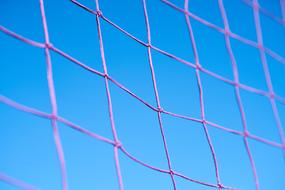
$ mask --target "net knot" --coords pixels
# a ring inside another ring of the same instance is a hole
[[[106,73],[104,73],[104,78],[105,78],[109,79],[109,75]]]
[[[175,174],[173,170],[171,168],[168,173],[171,175],[174,175]]]
[[[230,30],[229,28],[225,28],[224,33],[226,36],[230,36],[231,31]]]
[[[257,10],[258,12],[259,8],[259,4],[257,2],[253,2],[253,5],[252,3],[254,10]]]
[[[196,68],[197,70],[201,70],[202,68],[201,64],[200,63],[196,63]]]
[[[120,141],[116,141],[114,145],[116,148],[120,149],[122,147],[122,143]]]
[[[259,47],[257,48],[263,51],[264,49],[264,45],[263,47],[262,43],[258,43],[257,47]]]
[[[157,110],[157,112],[163,112],[163,109],[160,107],[158,107]]]
[[[219,189],[223,189],[224,188],[222,184],[218,183],[217,186]]]
[[[273,99],[275,98],[275,94],[271,92],[270,91],[269,96],[272,100]]]
[[[240,87],[240,83],[238,81],[234,81],[233,85],[236,87]]]
[[[246,129],[243,134],[244,134],[244,137],[249,137],[250,134]]]
[[[49,49],[53,48],[52,47],[52,44],[50,43],[45,43],[45,47]]]
[[[55,120],[57,120],[57,115],[53,114],[51,114],[50,119]]]
[[[103,14],[101,10],[97,10],[96,13],[100,18]]]

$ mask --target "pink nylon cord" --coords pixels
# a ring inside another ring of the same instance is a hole
[[[185,10],[168,1],[169,0],[160,0],[163,2],[167,5],[168,5],[174,9],[184,14],[186,14],[192,18],[193,19],[208,27],[213,29],[219,32],[224,34],[225,33],[224,29],[211,23],[204,19],[203,19],[196,15],[188,11],[185,12]],[[233,38],[241,42],[251,46],[255,48],[258,48],[258,43],[255,42],[251,40],[241,36],[232,32],[230,32],[229,35]],[[280,62],[280,63],[285,64],[285,58],[280,55],[272,50],[266,47],[264,47],[264,51],[274,59],[275,59]]]
[[[265,52],[264,51],[264,46],[263,41],[262,30],[260,21],[259,10],[260,6],[258,0],[253,0],[253,8],[254,16],[255,26],[257,37],[259,53],[260,55],[261,61],[263,68],[267,86],[269,91],[269,95],[270,93],[271,95],[269,98],[274,116],[274,117],[279,134],[281,143],[282,143],[283,147],[285,147],[285,137],[284,132],[279,114],[276,103],[274,98],[275,94],[272,83],[269,69]],[[284,154],[285,157],[285,148],[283,152]]]
[[[235,95],[242,122],[244,138],[243,139],[246,151],[251,165],[251,169],[253,173],[255,185],[255,190],[259,190],[259,180],[257,174],[255,163],[248,143],[248,139],[247,138],[249,133],[247,127],[246,117],[242,100],[240,93],[239,85],[235,85]],[[232,48],[229,35],[230,31],[230,27],[228,21],[227,15],[224,7],[223,0],[218,0],[219,7],[223,22],[225,28],[223,29],[226,31],[224,35],[226,44],[226,48],[229,55],[232,66],[235,84],[239,84],[239,75],[236,61]]]
[[[206,138],[207,138],[208,144],[211,151],[215,169],[216,180],[218,188],[218,189],[222,189],[223,186],[222,186],[220,178],[219,169],[217,158],[210,134],[209,134],[207,125],[204,121],[206,120],[205,113],[205,109],[203,97],[203,89],[202,82],[200,74],[200,70],[201,64],[200,64],[198,52],[196,42],[193,31],[191,23],[188,15],[186,14],[185,13],[185,17],[188,30],[190,39],[191,39],[191,44],[194,54],[195,61],[196,67],[196,76],[199,93],[200,110],[201,118],[203,122],[202,123]],[[184,8],[185,12],[188,12],[188,8],[189,4],[188,0],[184,0]]]
[[[282,19],[284,27],[285,27],[285,0],[280,0],[280,3],[282,15]]]
[[[0,174],[0,181],[2,181],[6,183],[14,186],[24,190],[36,190],[38,189],[34,187],[29,184],[27,184],[27,183],[11,177],[5,174],[1,173]]]
[[[104,71],[104,76],[105,88],[107,96],[108,104],[109,117],[111,125],[112,131],[113,136],[115,144],[114,149],[114,155],[116,170],[119,185],[119,189],[122,190],[124,189],[123,181],[121,172],[119,160],[118,149],[120,149],[122,145],[118,138],[114,120],[113,112],[111,95],[109,85],[108,74],[106,62],[105,57],[104,47],[103,42],[101,29],[100,18],[101,14],[100,13],[99,1],[97,0],[96,1],[96,12],[97,12],[96,16],[96,20],[98,35],[100,46],[101,59]]]
[[[55,118],[57,117],[57,107],[55,90],[53,78],[52,64],[51,59],[49,46],[50,46],[49,36],[48,29],[45,12],[44,5],[44,0],[40,0],[40,8],[44,32],[45,42],[45,52],[47,68],[47,76],[49,93],[52,110],[52,115],[51,122],[53,130],[53,134],[55,142],[57,153],[58,158],[60,163],[61,176],[62,180],[62,190],[68,190],[67,174],[65,160],[64,156],[64,152],[61,141],[60,135],[58,130],[57,121]]]
[[[285,23],[283,19],[276,16],[272,13],[266,9],[262,7],[259,8],[260,13],[261,13],[273,20],[278,23],[284,26],[285,28]],[[251,7],[253,7],[253,5],[252,1],[248,0],[243,0],[243,2],[247,5]],[[282,1],[284,0],[280,0],[281,6],[282,9]]]
[[[222,0],[218,0],[220,12],[224,23],[224,28],[219,27],[188,11],[188,0],[185,0],[183,9],[166,0],[162,0],[163,4],[167,5],[181,13],[185,16],[192,48],[194,52],[195,63],[192,63],[160,48],[151,43],[151,32],[147,9],[147,2],[142,0],[142,6],[144,11],[145,23],[147,34],[147,43],[141,40],[104,16],[100,9],[98,0],[95,0],[96,4],[96,11],[93,10],[75,0],[70,0],[78,7],[96,16],[96,21],[101,58],[104,73],[92,68],[70,55],[66,52],[52,45],[50,41],[43,0],[40,0],[40,7],[45,40],[43,43],[37,42],[22,36],[0,25],[0,31],[22,42],[35,47],[44,49],[46,58],[48,86],[50,99],[52,110],[51,114],[43,112],[37,109],[23,105],[10,99],[6,96],[0,95],[0,102],[16,109],[51,121],[56,148],[61,170],[62,190],[68,190],[67,176],[63,150],[58,130],[57,122],[73,129],[78,132],[110,145],[114,147],[114,158],[118,182],[120,190],[124,190],[123,180],[120,167],[119,158],[119,150],[128,158],[136,163],[153,171],[162,173],[171,177],[174,190],[177,188],[174,176],[184,179],[203,186],[219,189],[237,189],[232,187],[222,185],[220,175],[217,158],[209,132],[207,127],[212,127],[218,129],[227,133],[239,136],[243,138],[246,151],[249,158],[254,178],[256,190],[259,190],[259,183],[254,161],[249,145],[248,138],[280,149],[285,152],[285,140],[279,113],[275,102],[285,105],[285,98],[280,96],[274,92],[266,56],[270,56],[281,64],[285,64],[285,60],[282,56],[270,49],[264,46],[262,36],[262,29],[260,25],[259,13],[260,13],[270,18],[274,21],[284,26],[285,15],[284,4],[284,0],[280,0],[281,9],[284,17],[281,19],[260,6],[257,0],[251,1],[247,0],[243,0],[244,3],[253,8],[256,32],[258,37],[257,42],[248,39],[231,32],[224,6]],[[109,114],[113,137],[113,140],[107,138],[86,129],[58,115],[57,110],[56,95],[53,78],[52,64],[50,51],[54,52],[85,70],[87,72],[91,72],[95,76],[104,78]],[[109,84],[110,82],[118,87],[151,110],[157,113],[158,121],[165,152],[168,169],[159,168],[142,161],[128,152],[118,138],[114,120],[111,94]],[[121,83],[109,75],[105,58],[104,45],[101,29],[101,21],[104,21],[138,43],[147,48],[148,58],[148,62],[150,69],[156,105],[152,105],[134,93]],[[216,184],[198,180],[177,172],[172,167],[163,126],[162,114],[181,119],[200,123],[204,130],[212,156],[215,168]],[[152,57],[152,51],[155,51],[176,61],[195,69],[198,89],[199,90],[200,112],[201,118],[195,118],[166,110],[161,106]],[[243,131],[239,131],[228,128],[207,120],[204,112],[203,88],[200,74],[201,72],[234,87],[236,99],[241,117],[243,127]],[[191,25],[190,18],[195,20],[221,33],[225,36],[225,43],[231,62],[234,75],[234,80],[226,78],[205,68],[200,64],[193,30]],[[240,89],[256,94],[267,97],[270,101],[274,117],[281,141],[281,143],[274,142],[252,134],[247,130],[246,118],[240,94]],[[268,92],[240,83],[238,75],[237,64],[231,46],[230,38],[238,40],[243,43],[258,49],[259,51],[268,89]],[[0,180],[15,186],[25,189],[31,190],[35,188],[25,183],[0,173]]]
[[[176,182],[174,176],[173,170],[172,169],[170,157],[167,145],[167,143],[164,130],[163,123],[161,116],[162,107],[161,107],[159,95],[157,87],[157,85],[155,73],[153,65],[152,55],[150,46],[151,44],[151,33],[148,16],[147,7],[145,0],[142,0],[144,10],[144,14],[146,26],[148,43],[147,51],[148,55],[148,60],[150,68],[152,78],[153,88],[155,96],[157,107],[157,113],[160,130],[163,142],[165,154],[166,154],[167,162],[170,176],[171,176],[172,183],[173,185],[173,189],[176,190]]]

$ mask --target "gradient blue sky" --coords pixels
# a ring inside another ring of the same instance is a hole
[[[53,139],[50,121],[22,112],[0,103],[0,172],[24,181],[44,190],[60,190],[60,170]],[[112,139],[104,82],[103,78],[90,73],[53,52],[51,53],[59,115],[91,131]],[[43,49],[33,47],[16,40],[0,32],[0,93],[22,104],[47,112],[51,112],[47,82],[45,58]],[[149,164],[160,168],[168,169],[156,113],[113,84],[109,84],[113,103],[115,123],[119,138],[125,147],[132,155]],[[118,189],[112,146],[77,132],[62,124],[58,124],[65,154],[70,190]],[[50,37],[52,44],[93,68],[103,72],[100,55],[95,16],[76,6],[67,0],[46,0],[45,5]],[[107,23],[102,21],[102,31],[108,70],[112,77],[152,105],[156,105],[147,57],[147,48],[129,38]],[[215,183],[214,167],[209,147],[201,124],[163,115],[163,122],[173,169],[194,179],[211,183]],[[200,119],[199,95],[194,69],[152,50],[154,66],[161,103],[164,110]],[[147,4],[151,29],[152,43],[158,47],[190,62],[194,62],[193,52],[188,34],[184,15],[158,0],[147,0]],[[208,126],[218,160],[222,184],[244,190],[254,190],[254,182],[248,157],[241,137]],[[208,75],[201,73],[204,95],[206,119],[231,129],[242,131],[241,119],[235,98],[233,87]],[[24,0],[0,1],[0,24],[21,35],[40,42],[44,40],[38,0],[25,1]],[[220,75],[233,80],[233,74],[223,35],[192,19],[191,20],[202,66]],[[255,161],[260,182],[260,190],[281,190],[285,188],[285,165],[281,150],[250,139],[249,144]],[[251,133],[274,142],[281,143],[279,137],[269,98],[241,90],[241,95],[245,110],[248,128]],[[100,0],[100,6],[105,16],[146,43],[147,37],[141,0]],[[125,190],[173,190],[170,176],[146,168],[134,162],[120,152],[119,156]],[[237,61],[241,84],[242,83],[268,92],[258,50],[233,39],[231,43]],[[240,0],[224,0],[230,27],[233,32],[256,42],[256,36],[252,9]],[[285,57],[285,32],[283,26],[261,14],[260,16],[265,46]],[[224,27],[216,0],[189,0],[189,11],[219,26]],[[275,92],[285,98],[285,66],[267,55],[268,63]],[[202,190],[213,189],[176,177],[178,190]],[[278,17],[282,16],[278,0],[259,0],[262,6]],[[285,125],[285,105],[277,103],[281,120]],[[0,190],[12,190],[16,188],[0,181]],[[79,1],[94,10],[96,4],[91,0]],[[183,8],[183,0],[171,0],[174,4]]]

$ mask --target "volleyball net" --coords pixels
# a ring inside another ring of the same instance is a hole
[[[285,97],[274,92],[272,77],[269,67],[268,57],[276,61],[281,65],[285,66],[285,57],[268,47],[263,43],[263,28],[260,17],[265,16],[284,28],[285,24],[285,1],[278,1],[283,17],[277,16],[262,6],[258,0],[245,0],[240,2],[252,9],[255,31],[257,39],[254,41],[233,32],[231,26],[223,0],[216,0],[223,25],[223,27],[214,24],[191,12],[189,8],[189,1],[185,0],[182,6],[175,5],[174,1],[162,0],[161,4],[184,16],[188,39],[193,52],[194,61],[191,62],[161,48],[152,42],[152,29],[149,17],[149,8],[152,4],[152,0],[141,0],[141,9],[143,10],[144,22],[147,36],[146,40],[140,39],[107,17],[101,9],[99,0],[96,0],[96,7],[89,7],[77,0],[70,1],[76,8],[86,12],[95,18],[94,23],[90,23],[96,25],[98,39],[100,51],[100,60],[103,72],[91,67],[53,44],[53,40],[50,36],[48,20],[45,11],[44,0],[40,0],[39,6],[43,28],[44,42],[35,41],[5,27],[0,24],[0,31],[9,37],[40,49],[45,52],[46,72],[50,101],[52,112],[48,113],[35,108],[24,105],[4,95],[0,96],[1,103],[19,110],[50,121],[53,132],[53,136],[61,173],[61,188],[65,190],[69,189],[69,182],[64,148],[59,130],[60,123],[85,135],[108,144],[112,146],[118,186],[120,190],[127,189],[124,185],[124,175],[121,170],[120,159],[120,154],[124,154],[130,160],[155,172],[159,172],[169,176],[173,189],[179,189],[177,185],[177,178],[181,178],[192,183],[198,184],[206,189],[239,189],[229,184],[224,184],[221,175],[220,164],[210,131],[213,128],[241,137],[250,165],[252,179],[256,190],[263,189],[261,185],[255,162],[255,156],[252,152],[252,147],[248,141],[252,140],[276,148],[285,153],[285,138],[281,120],[285,118],[279,111],[277,104],[285,106]],[[99,135],[95,132],[78,125],[58,114],[59,107],[57,102],[53,69],[52,52],[69,61],[82,69],[103,80],[106,94],[109,120],[112,133],[112,138]],[[111,85],[114,85],[125,92],[131,97],[157,115],[157,120],[163,147],[167,168],[160,168],[143,161],[128,151],[117,132],[115,119],[116,115],[113,106]],[[147,64],[150,70],[141,72],[150,72],[155,102],[154,105],[138,95],[109,74],[104,45],[104,34],[101,29],[107,24],[128,38],[146,49],[147,53]],[[211,159],[214,167],[209,169],[215,173],[215,183],[192,178],[186,174],[176,171],[172,164],[172,158],[176,155],[171,155],[167,142],[167,134],[165,136],[164,115],[200,124],[210,151]],[[154,52],[174,60],[178,64],[185,65],[194,71],[196,84],[199,98],[195,101],[199,102],[199,118],[173,112],[165,109],[161,100],[153,56]],[[242,126],[242,131],[233,129],[229,126],[224,126],[209,120],[205,110],[207,106],[204,99],[205,89],[202,74],[218,80],[233,87],[235,99],[237,105]],[[195,30],[192,23],[194,21],[224,36],[226,51],[229,57],[233,79],[225,77],[208,69],[201,64]],[[241,94],[241,90],[264,97],[270,102],[271,110],[274,116],[275,126],[269,126],[268,131],[272,128],[278,131],[280,141],[276,142],[254,134],[248,127],[246,111]],[[232,45],[233,40],[251,47],[258,51],[261,65],[266,83],[267,91],[240,82],[237,58]],[[38,189],[20,179],[16,179],[3,172],[0,176],[1,181],[23,189]]]

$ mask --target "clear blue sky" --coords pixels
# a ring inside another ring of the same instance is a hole
[[[0,107],[0,172],[44,190],[59,190],[61,187],[59,162],[57,158],[50,121],[15,109],[1,102]],[[111,139],[112,135],[108,111],[104,79],[85,70],[53,52],[51,54],[59,115],[91,131]],[[47,82],[44,50],[26,44],[0,32],[0,94],[24,105],[50,113],[51,109]],[[112,146],[78,132],[61,123],[58,123],[66,160],[69,190],[107,190],[118,189]],[[141,161],[162,169],[168,168],[156,113],[110,82],[111,97],[113,104],[115,124],[119,138],[126,150]],[[95,15],[90,14],[67,0],[45,0],[45,6],[50,39],[53,45],[91,67],[103,72],[100,54]],[[136,42],[102,20],[101,25],[107,65],[109,73],[112,77],[151,105],[156,105],[147,55],[147,48]],[[197,180],[216,184],[213,162],[202,125],[199,123],[161,114],[173,170]],[[152,50],[153,61],[161,104],[164,110],[183,115],[200,119],[199,93],[194,69],[162,54]],[[195,62],[184,15],[158,0],[146,0],[147,4],[153,45],[180,58],[191,62]],[[217,156],[222,184],[244,190],[255,190],[254,180],[246,150],[241,136],[231,134],[207,125]],[[242,132],[242,123],[234,92],[234,87],[201,72],[204,95],[206,120]],[[24,1],[18,0],[0,1],[0,25],[5,27],[21,35],[39,42],[44,42],[44,38],[38,0]],[[212,29],[191,18],[201,64],[205,68],[233,81],[233,73],[223,34]],[[285,164],[281,149],[250,139],[249,146],[255,162],[261,190],[285,190]],[[246,116],[248,129],[251,134],[281,144],[269,98],[240,89]],[[132,0],[112,1],[100,0],[100,8],[106,17],[141,40],[147,43],[147,34],[141,0]],[[170,176],[150,169],[136,163],[119,151],[119,157],[125,190],[173,190]],[[241,83],[264,91],[268,91],[258,49],[231,38],[232,49],[236,58]],[[240,0],[225,0],[224,3],[231,31],[253,41],[257,42],[252,9]],[[265,46],[285,58],[285,30],[281,24],[261,14],[260,16]],[[222,28],[223,23],[216,0],[189,0],[189,11]],[[277,95],[285,98],[285,65],[266,55],[274,89]],[[177,190],[200,190],[215,189],[191,182],[176,176]],[[260,5],[277,17],[283,18],[278,0],[260,0]],[[277,101],[277,107],[284,128],[285,122],[285,105]],[[96,6],[94,0],[79,1],[95,11]],[[13,190],[17,188],[0,181],[0,190]],[[182,0],[171,0],[176,6],[183,8],[184,4]]]

